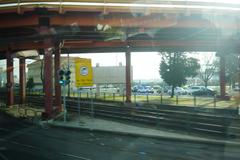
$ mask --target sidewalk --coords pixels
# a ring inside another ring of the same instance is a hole
[[[105,120],[97,118],[91,118],[87,116],[81,116],[80,120],[80,122],[78,117],[74,117],[71,121],[64,122],[59,120],[56,120],[49,124],[53,127],[57,127],[69,129],[80,130],[86,130],[100,132],[106,132],[116,134],[126,135],[133,136],[139,136],[143,137],[154,138],[170,140],[188,142],[204,143],[211,144],[216,144],[235,145],[240,146],[240,140],[238,139],[227,140],[217,139],[213,139],[205,138],[179,133],[167,131],[163,131],[159,129],[153,129],[144,127],[140,127],[123,123]]]

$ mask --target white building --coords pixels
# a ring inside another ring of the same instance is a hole
[[[101,67],[98,63],[96,67],[93,67],[93,81],[96,86],[105,86],[106,84],[110,84],[118,86],[121,88],[124,86],[125,82],[125,66],[123,66],[120,62],[119,66],[103,66]],[[44,69],[43,71],[44,64],[42,60],[39,60],[27,65],[28,69],[27,77],[29,78],[33,78],[34,79],[35,87],[40,89],[41,87],[42,89],[42,82],[41,78],[43,78],[44,80],[43,74]],[[71,72],[71,84],[70,84],[72,89],[75,89],[75,57],[69,57],[69,68]],[[61,57],[61,61],[60,65],[63,70],[63,68],[67,69],[68,67],[68,58],[66,57]],[[132,81],[133,77],[132,70],[132,66],[131,68],[131,83]],[[54,63],[53,65],[53,70],[54,68]],[[54,74],[54,69],[53,71],[53,76]]]
[[[6,82],[6,74],[5,70],[1,67],[0,68],[0,87],[4,87],[4,85]]]

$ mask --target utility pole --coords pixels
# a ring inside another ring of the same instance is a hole
[[[59,82],[63,88],[63,101],[64,107],[63,105],[64,109],[64,121],[65,123],[67,119],[67,115],[66,100],[66,85],[70,85],[69,84],[71,80],[70,77],[71,79],[70,75],[71,77],[71,72],[68,70],[63,70],[61,69],[58,74],[59,74]]]
[[[239,97],[240,95],[240,56],[238,56],[238,85]]]
[[[70,97],[70,83],[68,83],[68,91],[67,94],[68,92],[68,97]],[[69,59],[69,52],[68,54],[68,71],[70,71],[70,65],[69,62],[70,64]]]

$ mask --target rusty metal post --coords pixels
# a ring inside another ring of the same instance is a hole
[[[198,105],[195,103],[197,103],[196,100],[196,96],[194,95],[193,99],[194,97],[193,101],[194,99],[194,106]]]
[[[225,98],[226,93],[225,82],[225,56],[220,56],[220,96],[221,98]]]
[[[6,85],[7,91],[7,106],[12,106],[14,103],[14,84],[13,69],[13,59],[10,52],[8,50],[6,54],[7,66],[7,70],[6,68],[7,74],[7,87]]]
[[[149,93],[147,91],[146,97],[148,103],[149,101]]]
[[[163,97],[161,92],[160,98],[160,102],[162,105],[163,101]]]
[[[20,104],[25,104],[26,96],[26,67],[25,60],[24,58],[20,58],[19,61],[19,67],[20,65],[19,72],[19,76],[20,76],[19,80],[20,88],[19,92],[20,98]]]
[[[134,95],[134,102],[136,105],[136,92]]]
[[[115,93],[113,93],[113,101],[115,101]]]
[[[214,106],[214,110],[216,107],[216,96],[215,93],[213,99],[214,97],[214,104],[213,102]]]
[[[56,111],[59,112],[62,110],[61,103],[61,86],[59,82],[59,75],[58,73],[60,69],[60,61],[61,49],[59,48],[60,49],[56,49],[55,52],[54,60],[55,80],[55,99],[54,104],[56,108]]]
[[[177,106],[179,102],[178,95],[176,95],[176,104]]]
[[[47,119],[52,117],[53,109],[53,93],[52,95],[53,89],[53,75],[52,56],[52,49],[54,46],[54,45],[51,38],[48,38],[44,39],[44,80],[44,94],[45,92],[44,99],[44,105],[45,111],[42,115],[42,118]],[[46,17],[42,16],[44,17],[39,17],[38,21],[39,25],[39,34],[43,36],[48,36],[50,33],[51,32],[49,27],[50,25],[50,18],[48,17]]]
[[[44,49],[44,81],[44,89],[45,95],[44,99],[45,115],[46,117],[44,118],[50,118],[52,115],[53,108],[52,103],[53,103],[52,88],[53,88],[52,83],[52,78],[53,80],[52,73],[52,53],[51,49]]]
[[[95,99],[97,99],[97,93],[95,93]]]
[[[129,102],[130,104],[131,100],[131,52],[129,47],[128,46],[126,53],[125,52],[126,62],[126,74],[125,72],[126,76],[126,102]]]

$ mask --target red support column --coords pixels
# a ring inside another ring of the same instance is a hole
[[[226,85],[225,82],[226,84],[225,79],[225,56],[220,56],[220,97],[224,99],[226,95],[226,91],[225,86]]]
[[[7,87],[6,85],[7,89],[7,106],[12,106],[14,103],[14,84],[13,69],[13,59],[10,53],[11,52],[7,52],[6,54],[7,66]]]
[[[53,77],[52,76],[52,53],[51,49],[44,49],[44,90],[45,94],[44,101],[45,113],[44,118],[50,118],[52,116],[53,106],[53,101],[52,90],[53,86],[52,81]]]
[[[19,64],[20,68],[19,69],[19,74],[20,78],[19,80],[20,88],[19,92],[20,90],[19,95],[20,93],[20,104],[24,104],[26,99],[26,71],[25,67],[26,68],[25,64],[25,60],[24,58],[20,58],[19,60]]]
[[[59,49],[58,48],[55,52],[54,60],[55,76],[55,100],[54,104],[57,108],[56,109],[59,113],[61,110],[61,86],[59,82],[59,77],[58,72],[60,69],[60,58],[61,52],[60,54],[61,50]]]
[[[127,48],[127,52],[125,53],[126,61],[126,102],[131,102],[131,55],[130,48]]]

